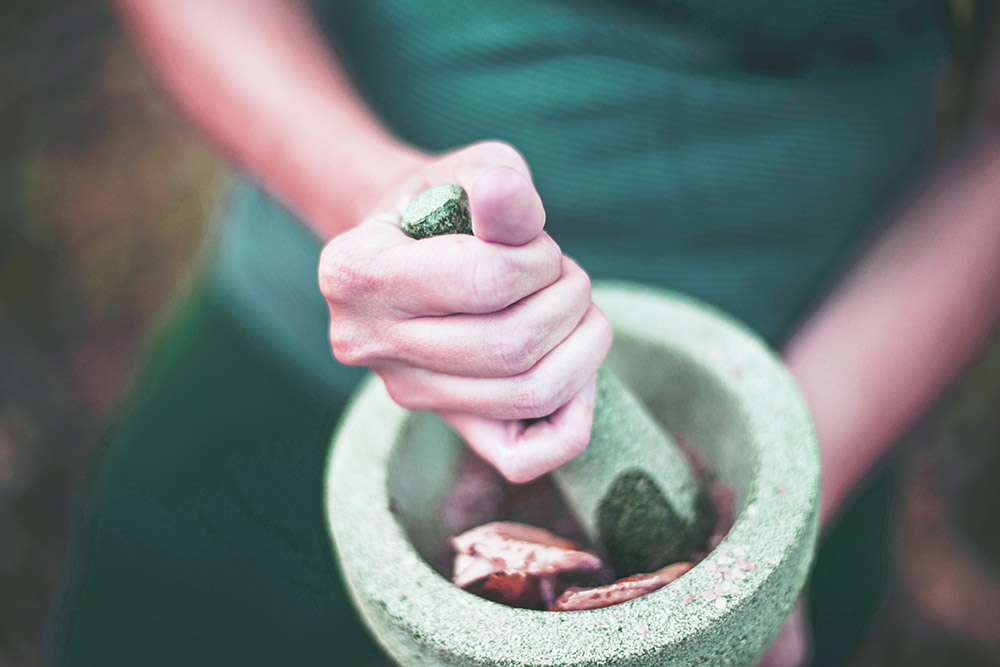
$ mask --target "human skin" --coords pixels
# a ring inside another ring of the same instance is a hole
[[[188,117],[235,162],[291,207],[326,245],[319,267],[321,286],[331,308],[331,348],[342,362],[372,366],[402,406],[438,411],[464,435],[473,448],[510,478],[521,482],[549,471],[579,452],[588,439],[593,408],[593,374],[610,344],[610,328],[590,300],[589,279],[543,232],[544,210],[522,157],[509,146],[491,141],[435,156],[401,143],[384,130],[360,101],[303,6],[287,0],[118,0],[117,5],[139,48]],[[864,254],[789,342],[783,354],[811,409],[819,442],[823,474],[821,518],[826,525],[866,471],[989,340],[1000,316],[1000,137],[995,113],[978,126],[967,145]],[[444,182],[456,182],[468,190],[476,238],[443,238],[412,242],[397,231],[401,208],[421,189]],[[794,623],[770,661],[792,665],[802,657],[801,623]],[[520,419],[551,414],[554,418],[526,427]]]

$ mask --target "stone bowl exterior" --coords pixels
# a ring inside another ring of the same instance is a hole
[[[354,397],[335,435],[326,473],[327,518],[340,566],[357,609],[388,653],[401,665],[591,666],[706,665],[753,664],[775,637],[801,593],[813,556],[818,526],[819,466],[815,437],[807,408],[780,360],[750,331],[705,305],[668,292],[626,283],[596,284],[593,297],[612,322],[616,340],[606,362],[648,407],[669,433],[704,458],[713,477],[736,490],[734,525],[718,547],[679,580],[649,595],[615,606],[579,612],[547,612],[514,608],[482,599],[457,587],[434,571],[423,556],[449,536],[440,534],[436,508],[451,482],[462,444],[444,423],[430,414],[408,412],[394,404],[377,378],[371,377]]]

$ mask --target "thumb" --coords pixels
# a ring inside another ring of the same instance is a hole
[[[532,183],[523,173],[509,166],[499,166],[484,171],[468,191],[470,209],[474,235],[485,241],[513,245],[522,245],[534,239],[542,230],[545,220],[544,209],[540,198]]]
[[[463,187],[468,194],[474,235],[485,241],[517,246],[527,243],[540,234],[545,222],[544,207],[531,179],[529,168],[520,153],[508,144],[496,141],[485,141],[462,148],[449,154],[431,166],[427,175],[428,185],[444,182],[453,182]]]

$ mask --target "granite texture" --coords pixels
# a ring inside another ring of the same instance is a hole
[[[464,234],[472,234],[471,217],[469,211],[467,194],[460,186],[448,184],[433,187],[421,193],[411,202],[402,215],[401,226],[403,232],[412,238],[419,239],[445,234],[459,233]]]
[[[562,495],[593,543],[600,545],[618,571],[626,573],[651,572],[671,563],[690,559],[693,553],[702,550],[714,525],[715,513],[704,486],[693,472],[688,461],[664,430],[612,370],[604,366],[599,372],[591,439],[585,451],[553,473],[553,478]]]
[[[547,612],[518,609],[487,601],[460,589],[435,572],[421,555],[443,538],[435,511],[454,474],[462,443],[443,422],[428,413],[409,413],[396,405],[373,376],[356,395],[338,429],[325,475],[328,522],[344,578],[362,617],[395,661],[402,665],[629,665],[753,664],[775,636],[798,597],[811,562],[816,539],[819,492],[819,465],[814,433],[805,404],[779,360],[750,332],[713,310],[668,292],[619,283],[595,286],[595,299],[615,328],[616,340],[606,363],[673,436],[705,458],[714,477],[736,489],[735,524],[719,546],[692,570],[656,593],[612,607],[578,612]]]

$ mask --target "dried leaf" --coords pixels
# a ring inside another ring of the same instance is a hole
[[[530,597],[533,598],[537,596],[536,582],[530,577],[522,573],[490,574],[483,583],[482,587],[483,593],[493,593],[504,600],[513,601],[524,600]]]
[[[694,564],[686,561],[682,561],[665,566],[653,574],[658,577],[663,581],[663,585],[669,584],[693,568]]]
[[[596,555],[580,548],[578,544],[543,529],[513,522],[493,522],[477,527],[451,539],[455,553],[453,582],[464,588],[470,588],[488,598],[522,606],[547,608],[554,611],[567,611],[600,608],[636,598],[659,589],[678,578],[694,566],[689,562],[678,562],[651,573],[636,575],[619,580],[610,585],[591,588],[571,587],[555,598],[557,575],[569,572],[593,572],[603,569],[603,564]]]
[[[567,589],[548,608],[552,611],[574,611],[600,608],[624,602],[653,592],[673,581],[692,568],[694,564],[687,562],[679,562],[667,566],[653,573],[636,575],[619,580],[610,585],[584,589],[573,587]]]
[[[455,558],[453,574],[453,583],[463,588],[473,583],[484,579],[497,571],[496,565],[488,559],[483,558],[462,553],[458,553]]]
[[[453,538],[451,542],[456,552],[453,581],[458,585],[465,587],[492,574],[520,574],[530,576],[550,575],[568,571],[595,571],[604,567],[599,558],[591,552],[581,549],[577,543],[559,537],[544,529],[511,522],[493,522],[473,529]]]

